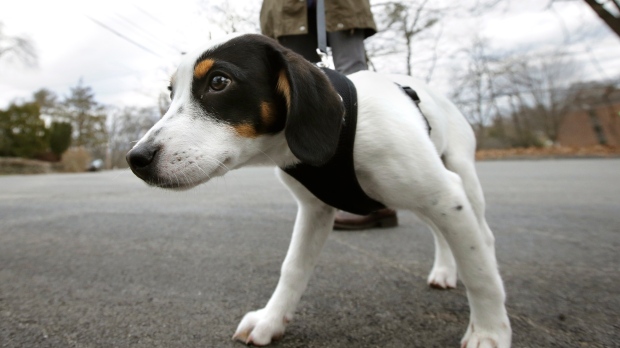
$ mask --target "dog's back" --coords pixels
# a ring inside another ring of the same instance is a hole
[[[382,183],[390,183],[396,178],[402,177],[405,182],[414,173],[402,171],[419,171],[432,165],[425,161],[434,162],[429,156],[441,157],[450,154],[473,161],[476,143],[474,134],[466,119],[446,97],[433,91],[423,82],[412,77],[404,75],[386,75],[368,71],[348,75],[357,88],[359,108],[358,122],[354,152],[356,170],[361,185],[371,196],[380,195],[386,191]],[[419,108],[403,91],[399,85],[410,87],[417,92],[420,99]],[[428,124],[432,128],[429,135]],[[378,176],[378,171],[384,174]]]

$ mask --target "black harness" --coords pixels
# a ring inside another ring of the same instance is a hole
[[[317,167],[302,163],[282,169],[301,183],[318,198],[325,203],[338,209],[361,215],[366,215],[374,211],[385,208],[385,205],[368,196],[360,186],[355,173],[354,167],[353,150],[357,119],[357,95],[355,86],[347,77],[331,69],[322,68],[333,85],[342,98],[346,111],[344,116],[337,150],[335,154],[325,165]],[[400,86],[419,108],[420,99],[412,88]],[[430,125],[425,118],[430,134]]]
[[[412,87],[406,86],[402,86],[398,84],[397,84],[414,102],[420,113],[423,117],[427,125],[429,135],[430,137],[431,131],[432,129],[428,120],[424,115],[421,110],[419,106],[421,102],[421,101],[416,91],[411,88]]]

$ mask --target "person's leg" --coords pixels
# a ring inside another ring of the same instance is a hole
[[[364,44],[364,33],[360,30],[347,30],[328,33],[334,63],[336,70],[345,75],[368,69]],[[395,210],[386,208],[365,216],[353,214],[342,211],[338,211],[336,215],[334,228],[338,230],[360,230],[379,227],[393,227],[398,225],[397,215]]]
[[[316,51],[318,46],[316,19],[316,7],[309,7],[307,11],[308,19],[307,23],[308,27],[308,31],[307,34],[297,35],[287,35],[278,37],[279,43],[286,47],[303,56],[307,60],[313,63],[320,62],[320,58]]]
[[[337,71],[346,75],[354,73],[363,70],[368,70],[364,44],[364,33],[360,30],[357,29],[353,30],[347,30],[327,33],[332,50],[332,54],[335,67]]]
[[[316,63],[320,61],[320,58],[316,52],[317,46],[317,41],[316,36],[307,34],[301,35],[294,35],[280,36],[278,39],[279,43],[286,47],[303,56],[307,60],[313,63]]]
[[[344,74],[350,74],[362,70],[367,70],[365,51],[363,41],[364,39],[363,32],[359,30],[348,30],[338,32],[328,33],[335,66],[338,71]],[[398,225],[398,223],[396,211],[386,208],[374,213],[364,216],[352,214],[342,211],[338,211],[336,215],[334,228],[338,230],[361,230],[379,227],[393,227]],[[307,60],[314,63],[319,62],[320,58],[316,52],[318,45],[316,35],[310,34],[304,35],[292,35],[279,37],[278,41],[284,46],[300,54]],[[311,13],[309,16],[309,33],[316,33],[316,25]]]

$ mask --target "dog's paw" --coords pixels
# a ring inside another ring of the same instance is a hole
[[[248,345],[263,346],[270,344],[273,341],[280,339],[284,333],[286,324],[290,321],[285,317],[272,315],[264,309],[251,312],[248,312],[241,321],[232,339],[243,342]]]
[[[434,267],[429,275],[427,282],[430,287],[436,289],[452,289],[456,288],[457,282],[457,272],[456,268],[452,267]]]
[[[495,330],[482,330],[474,326],[474,324],[470,324],[466,333],[461,342],[461,348],[510,348],[511,344],[511,329],[509,324],[501,322]]]

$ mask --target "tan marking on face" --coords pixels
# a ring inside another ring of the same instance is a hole
[[[271,126],[275,121],[275,117],[273,104],[269,102],[261,102],[260,106],[261,112],[261,119],[263,124],[267,127]]]
[[[233,126],[236,132],[241,136],[247,138],[255,138],[259,135],[258,134],[256,130],[252,125],[244,123],[245,124],[241,124]]]
[[[205,59],[196,65],[194,71],[194,78],[199,79],[205,76],[211,68],[215,62],[211,59]]]
[[[286,101],[287,106],[287,110],[290,110],[291,99],[290,90],[290,86],[285,70],[281,70],[279,74],[279,78],[276,87],[279,92],[282,93]]]

